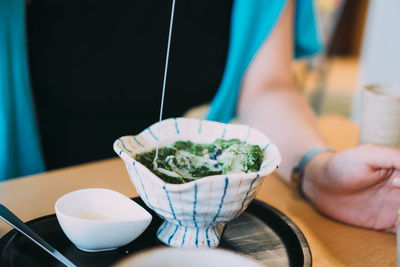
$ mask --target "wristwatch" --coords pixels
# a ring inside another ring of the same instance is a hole
[[[331,147],[321,146],[319,147],[315,147],[311,149],[303,155],[299,162],[297,166],[293,168],[291,175],[291,183],[293,187],[297,190],[301,197],[305,199],[307,199],[307,198],[302,188],[304,175],[305,168],[307,164],[312,158],[321,153],[328,152],[336,152],[336,150]]]

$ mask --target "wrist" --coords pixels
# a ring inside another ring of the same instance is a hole
[[[301,189],[303,193],[311,202],[315,203],[318,199],[320,194],[323,189],[323,184],[325,184],[321,181],[327,174],[327,168],[328,162],[332,155],[333,155],[334,151],[325,151],[320,153],[311,159],[308,163],[304,170],[304,174],[303,181]]]

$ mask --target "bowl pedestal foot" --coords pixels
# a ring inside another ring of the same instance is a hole
[[[223,229],[226,224],[221,224],[213,226],[204,226],[192,227],[181,225],[175,224],[170,222],[164,221],[160,226],[157,232],[158,239],[164,243],[169,246],[183,248],[210,248],[217,247],[219,244]]]

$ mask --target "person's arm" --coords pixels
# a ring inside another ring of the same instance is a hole
[[[299,161],[302,156],[313,147],[326,145],[318,131],[314,114],[306,100],[295,86],[294,78],[291,69],[293,57],[293,2],[290,1],[276,26],[256,55],[248,68],[242,83],[241,95],[238,106],[238,117],[241,122],[252,125],[265,132],[278,147],[282,155],[283,160],[278,172],[285,181],[289,181],[292,169]]]
[[[293,23],[294,2],[290,0],[275,28],[255,56],[248,68],[242,82],[241,94],[238,105],[238,118],[241,123],[248,124],[263,131],[278,147],[282,155],[282,163],[278,170],[278,174],[288,183],[292,169],[297,165],[304,154],[311,149],[318,146],[327,146],[317,128],[315,115],[302,94],[296,89],[291,66],[294,48],[293,41]],[[319,211],[333,218],[353,225],[370,228],[395,232],[395,227],[397,219],[397,210],[400,206],[400,150],[386,148],[370,145],[365,145],[335,153],[322,153],[317,155],[307,164],[304,175],[303,190],[310,201]]]

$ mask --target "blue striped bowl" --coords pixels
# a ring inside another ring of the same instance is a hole
[[[136,136],[125,136],[118,139],[114,142],[114,150],[124,160],[131,180],[135,187],[137,192],[148,207],[155,211],[164,221],[157,231],[157,237],[165,244],[175,247],[214,247],[218,246],[224,225],[241,214],[255,197],[262,183],[264,177],[273,172],[281,162],[281,156],[276,146],[261,132],[248,126],[233,124],[226,124],[210,121],[195,119],[178,118],[174,119],[168,119],[152,125]],[[229,139],[236,138],[251,144],[257,144],[263,149],[264,159],[259,172],[209,176],[184,184],[168,184],[159,178],[143,165],[133,159],[134,155],[145,151],[149,151],[155,148],[159,141],[160,147],[171,144],[179,140],[189,140],[196,143],[211,143],[218,138]]]

